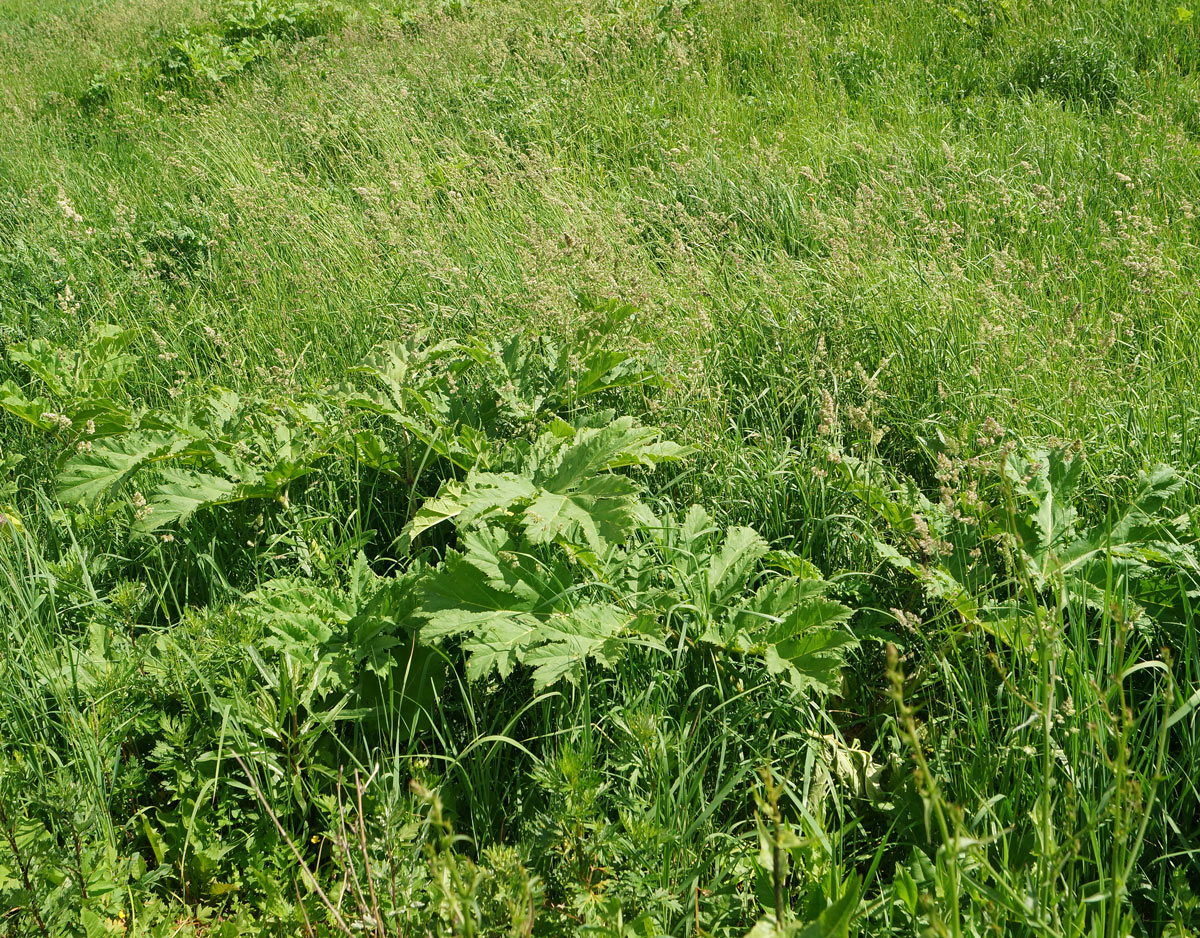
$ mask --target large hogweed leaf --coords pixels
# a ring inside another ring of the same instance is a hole
[[[469,472],[463,481],[446,483],[437,497],[423,505],[404,532],[410,541],[436,525],[452,520],[465,529],[476,523],[495,518],[520,518],[524,536],[533,544],[548,544],[557,540],[584,545],[593,552],[602,552],[606,544],[622,543],[639,525],[647,525],[653,517],[640,499],[640,488],[626,476],[615,474],[614,470],[631,466],[655,466],[661,462],[680,458],[689,451],[684,447],[660,439],[658,430],[636,426],[632,418],[622,417],[602,427],[574,428],[560,421],[517,455],[515,472]]]
[[[338,390],[346,407],[385,416],[398,426],[404,435],[463,470],[489,468],[495,449],[485,444],[488,438],[518,439],[532,437],[554,422],[578,422],[581,405],[606,392],[662,385],[662,376],[644,355],[616,349],[611,339],[615,331],[636,313],[631,305],[579,296],[582,317],[574,335],[564,341],[517,335],[505,340],[481,337],[461,342],[451,340],[431,343],[423,335],[402,343],[388,343],[353,372],[373,385],[365,389],[346,385]]]
[[[495,510],[521,509],[540,540],[584,533],[593,545],[628,534],[636,505],[628,487],[618,478],[593,478],[595,473],[635,464],[650,465],[683,452],[629,421],[563,421],[579,398],[645,380],[631,356],[603,351],[597,329],[581,344],[529,339],[429,342],[422,338],[384,345],[349,375],[353,383],[317,390],[298,400],[284,400],[268,392],[244,396],[221,388],[198,402],[187,399],[165,410],[119,403],[121,381],[134,359],[125,352],[131,335],[107,328],[83,352],[58,349],[38,340],[10,353],[33,376],[28,388],[8,381],[0,389],[0,407],[63,440],[58,492],[64,501],[90,505],[132,490],[136,531],[146,532],[185,520],[202,510],[253,499],[277,499],[286,507],[288,488],[332,459],[349,458],[410,485],[432,464],[441,460],[469,475],[463,487],[477,497],[514,469],[536,487],[533,491],[497,494]],[[614,321],[628,314],[623,307],[602,304],[593,308]]]
[[[670,441],[662,441],[658,429],[637,426],[632,417],[621,417],[602,427],[586,427],[562,440],[562,445],[552,447],[529,460],[528,468],[536,482],[548,491],[561,492],[577,487],[598,473],[631,466],[654,467],[658,462],[679,458],[689,452],[687,448]],[[551,444],[557,433],[544,437]]]
[[[563,341],[542,337],[531,341],[517,336],[504,341],[480,338],[467,345],[468,353],[477,362],[485,386],[493,389],[496,412],[518,424],[538,424],[554,417],[564,418],[576,413],[580,405],[603,393],[619,389],[646,388],[663,384],[662,375],[646,357],[618,347],[612,340],[614,333],[637,314],[635,308],[627,303],[577,295],[580,313],[574,332]]]
[[[749,591],[751,581],[758,571],[759,563],[768,553],[767,542],[751,528],[738,526],[723,532],[716,526],[708,512],[699,506],[692,506],[681,520],[666,515],[655,524],[654,539],[660,563],[671,585],[659,600],[669,602],[667,609],[682,609],[697,617],[708,627],[727,618],[738,597]]]
[[[426,501],[418,510],[405,530],[405,535],[410,541],[426,531],[446,521],[453,521],[461,527],[468,528],[495,515],[507,513],[514,504],[531,500],[537,495],[538,490],[531,480],[515,473],[478,472],[472,469],[463,481],[451,481],[443,484],[437,497]]]
[[[62,441],[56,492],[64,502],[93,506],[101,500],[133,492],[134,531],[145,532],[185,520],[197,511],[246,500],[279,498],[285,506],[288,487],[317,469],[328,457],[356,451],[358,435],[370,432],[338,417],[345,405],[331,392],[318,391],[300,400],[284,400],[268,391],[244,396],[219,388],[198,401],[188,398],[167,409],[121,403],[123,378],[135,360],[125,352],[132,334],[102,327],[83,350],[58,349],[39,339],[10,350],[10,358],[26,368],[32,379],[25,388],[9,380],[0,387],[0,407],[35,426],[53,433]]]
[[[9,347],[9,358],[27,368],[58,402],[68,403],[97,398],[111,398],[118,391],[120,381],[136,363],[136,358],[125,351],[134,335],[113,326],[101,326],[96,329],[86,345],[78,349],[62,349],[43,339],[31,339],[27,344]]]
[[[504,679],[518,663],[532,666],[535,687],[541,688],[561,679],[575,681],[589,658],[611,666],[621,655],[620,637],[635,624],[637,616],[627,609],[590,598],[591,589],[560,551],[538,556],[523,547],[518,538],[499,527],[485,525],[462,533],[460,549],[451,553],[426,583],[422,614],[427,618],[422,635],[427,639],[459,637],[468,659],[468,676],[481,680],[494,670]]]
[[[8,350],[9,359],[25,368],[34,380],[28,387],[21,387],[11,380],[0,383],[0,408],[40,429],[64,433],[82,440],[128,431],[136,418],[129,408],[118,403],[122,380],[137,360],[125,351],[133,335],[111,326],[99,327],[87,346],[77,349],[66,349],[54,346],[45,339],[33,339],[24,344],[11,346]]]
[[[1076,510],[1070,500],[1082,472],[1082,464],[1061,450],[1024,455],[1014,450],[1005,460],[1003,470],[1015,493],[1017,510],[1013,513],[1012,528],[1024,553],[1039,575],[1043,573],[1047,561],[1058,553],[1075,535]]]
[[[694,505],[680,521],[664,518],[657,534],[657,548],[668,585],[656,598],[656,603],[670,619],[694,627],[701,641],[735,653],[760,658],[770,673],[785,675],[795,690],[835,691],[846,654],[858,643],[846,626],[853,611],[826,596],[831,585],[813,575],[812,565],[778,552],[769,558],[774,566],[803,572],[802,576],[773,574],[764,567],[770,553],[764,540],[750,528],[735,527],[721,533],[705,510]]]
[[[103,495],[119,491],[137,471],[150,463],[168,458],[183,449],[187,441],[174,434],[160,431],[139,431],[124,436],[97,442],[92,449],[69,459],[58,478],[58,495],[66,502],[93,502]]]
[[[522,512],[526,535],[533,544],[549,544],[560,538],[569,543],[583,543],[593,551],[602,551],[605,545],[623,541],[639,523],[648,521],[651,515],[637,496],[637,490],[625,479],[615,476],[598,476],[581,482],[566,492],[540,491]]]
[[[91,441],[66,461],[57,479],[58,497],[67,502],[92,504],[105,496],[115,496],[131,486],[136,475],[145,505],[137,514],[134,529],[147,533],[170,523],[183,521],[199,510],[241,501],[275,497],[313,470],[338,442],[337,430],[328,425],[322,413],[312,405],[282,404],[267,407],[258,399],[244,400],[231,391],[217,390],[197,408],[184,408],[179,414],[143,420],[144,429]]]
[[[452,520],[459,532],[458,543],[426,584],[423,635],[432,640],[455,638],[468,656],[468,677],[481,679],[494,671],[506,679],[520,664],[530,668],[536,689],[561,680],[576,681],[588,661],[611,668],[633,645],[665,652],[682,639],[736,656],[760,661],[769,673],[782,675],[797,691],[833,691],[847,652],[857,643],[846,627],[851,610],[827,598],[828,584],[809,575],[811,565],[792,563],[807,576],[778,575],[766,566],[767,544],[755,531],[740,526],[721,532],[704,510],[694,506],[682,519],[654,517],[640,501],[640,490],[629,477],[560,471],[572,460],[556,458],[542,476],[587,492],[591,480],[620,479],[620,497],[638,498],[639,516],[609,539],[583,522],[558,526],[552,537],[528,517],[529,505],[548,500],[543,492],[530,501],[531,478],[514,474],[499,479],[482,472],[425,507],[418,517],[430,521]],[[587,461],[594,473],[610,463],[608,457]],[[773,557],[777,568],[799,558]]]
[[[1166,508],[1184,483],[1175,470],[1160,465],[1139,473],[1135,493],[1126,503],[1107,507],[1104,517],[1090,526],[1081,525],[1078,503],[1083,464],[1065,448],[1022,450],[1012,446],[994,471],[984,471],[974,484],[982,488],[982,498],[929,500],[910,482],[900,481],[880,466],[842,456],[836,478],[842,487],[859,498],[884,526],[884,537],[875,543],[882,560],[917,577],[931,600],[948,604],[968,624],[980,626],[1007,643],[1025,644],[1046,608],[1075,606],[1102,612],[1120,605],[1128,622],[1139,619],[1162,579],[1184,573],[1193,583],[1200,573],[1193,548],[1185,543],[1184,518],[1171,517]],[[1031,584],[1039,608],[1035,608],[1023,584]]]
[[[770,673],[784,675],[798,692],[811,689],[831,693],[836,692],[846,653],[858,643],[845,626],[852,613],[848,607],[827,598],[828,584],[820,580],[788,578],[776,578],[761,587],[753,598],[738,608],[733,617],[736,644],[739,650],[762,656]]]

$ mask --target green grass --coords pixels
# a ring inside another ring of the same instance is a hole
[[[1151,0],[748,0],[452,0],[442,3],[0,0],[0,592],[0,931],[23,934],[597,934],[1191,935],[1200,932],[1200,649],[1197,644],[1200,416],[1200,9]],[[508,646],[512,671],[481,671],[473,655],[496,636],[445,623],[473,600],[454,557],[480,557],[471,512],[410,539],[405,527],[448,500],[480,498],[468,469],[508,472],[538,488],[482,515],[536,574],[518,613],[584,630],[598,604],[640,617],[544,681],[547,643]],[[784,575],[826,581],[827,600],[853,610],[833,682],[791,683],[759,644],[723,631]],[[692,449],[684,458],[616,457],[567,485],[536,463],[623,413]],[[723,597],[693,569],[668,520],[693,504],[730,538],[749,525],[780,555],[754,560]],[[546,498],[586,499],[590,485],[619,488],[642,506],[589,539],[583,526],[538,527]],[[363,361],[389,342],[413,342],[415,365],[393,385]],[[179,441],[121,475],[102,460],[148,435]],[[486,342],[543,335],[563,357],[533,342],[519,362]],[[372,651],[379,634],[409,653]]]

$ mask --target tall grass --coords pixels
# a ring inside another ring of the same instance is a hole
[[[1196,478],[1200,433],[1196,194],[1200,189],[1200,19],[1185,3],[975,0],[626,2],[112,3],[0,1],[0,346],[0,922],[11,934],[669,934],[1194,935],[1200,928]],[[529,662],[479,675],[466,636],[426,643],[396,605],[382,634],[361,632],[379,590],[403,593],[469,544],[470,523],[410,535],[414,514],[471,467],[521,475],[524,456],[626,413],[695,449],[685,460],[617,475],[647,490],[636,533],[653,577],[563,533],[548,546],[505,524],[565,616],[602,595],[644,616],[564,680],[541,687]],[[832,686],[800,692],[756,664],[762,648],[688,630],[725,613],[691,580],[665,613],[646,598],[687,563],[661,544],[670,516],[704,505],[715,533],[750,524],[776,550],[741,586],[748,597],[775,574],[828,581],[827,600],[850,607],[856,650]],[[462,339],[475,357],[411,415],[364,390],[374,350],[397,340],[424,351]],[[75,500],[58,475],[127,436],[128,426],[192,441]],[[549,336],[567,354],[507,360],[477,342],[513,334]],[[1005,462],[1032,453],[1071,462],[1072,482],[1035,493],[1039,470]],[[595,355],[632,356],[609,388],[575,396]],[[158,529],[145,510],[168,487],[201,508]],[[1162,499],[1130,515],[1146,478],[1165,463],[1179,474]],[[237,500],[216,498],[165,469],[242,485]],[[619,329],[589,335],[596,312],[628,313],[608,296],[637,308]],[[238,393],[237,425],[213,430],[221,388]],[[1099,531],[1087,564],[1070,551]]]

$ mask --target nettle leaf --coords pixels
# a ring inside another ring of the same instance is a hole
[[[178,453],[189,443],[172,433],[157,431],[139,431],[121,437],[97,442],[90,451],[77,454],[67,461],[57,480],[57,493],[61,500],[78,503],[93,503],[103,495],[118,491],[142,466]]]

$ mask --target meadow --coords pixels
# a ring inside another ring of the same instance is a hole
[[[0,0],[0,934],[15,936],[793,936],[1200,936],[1200,478],[1200,9],[1182,0],[387,0]]]

